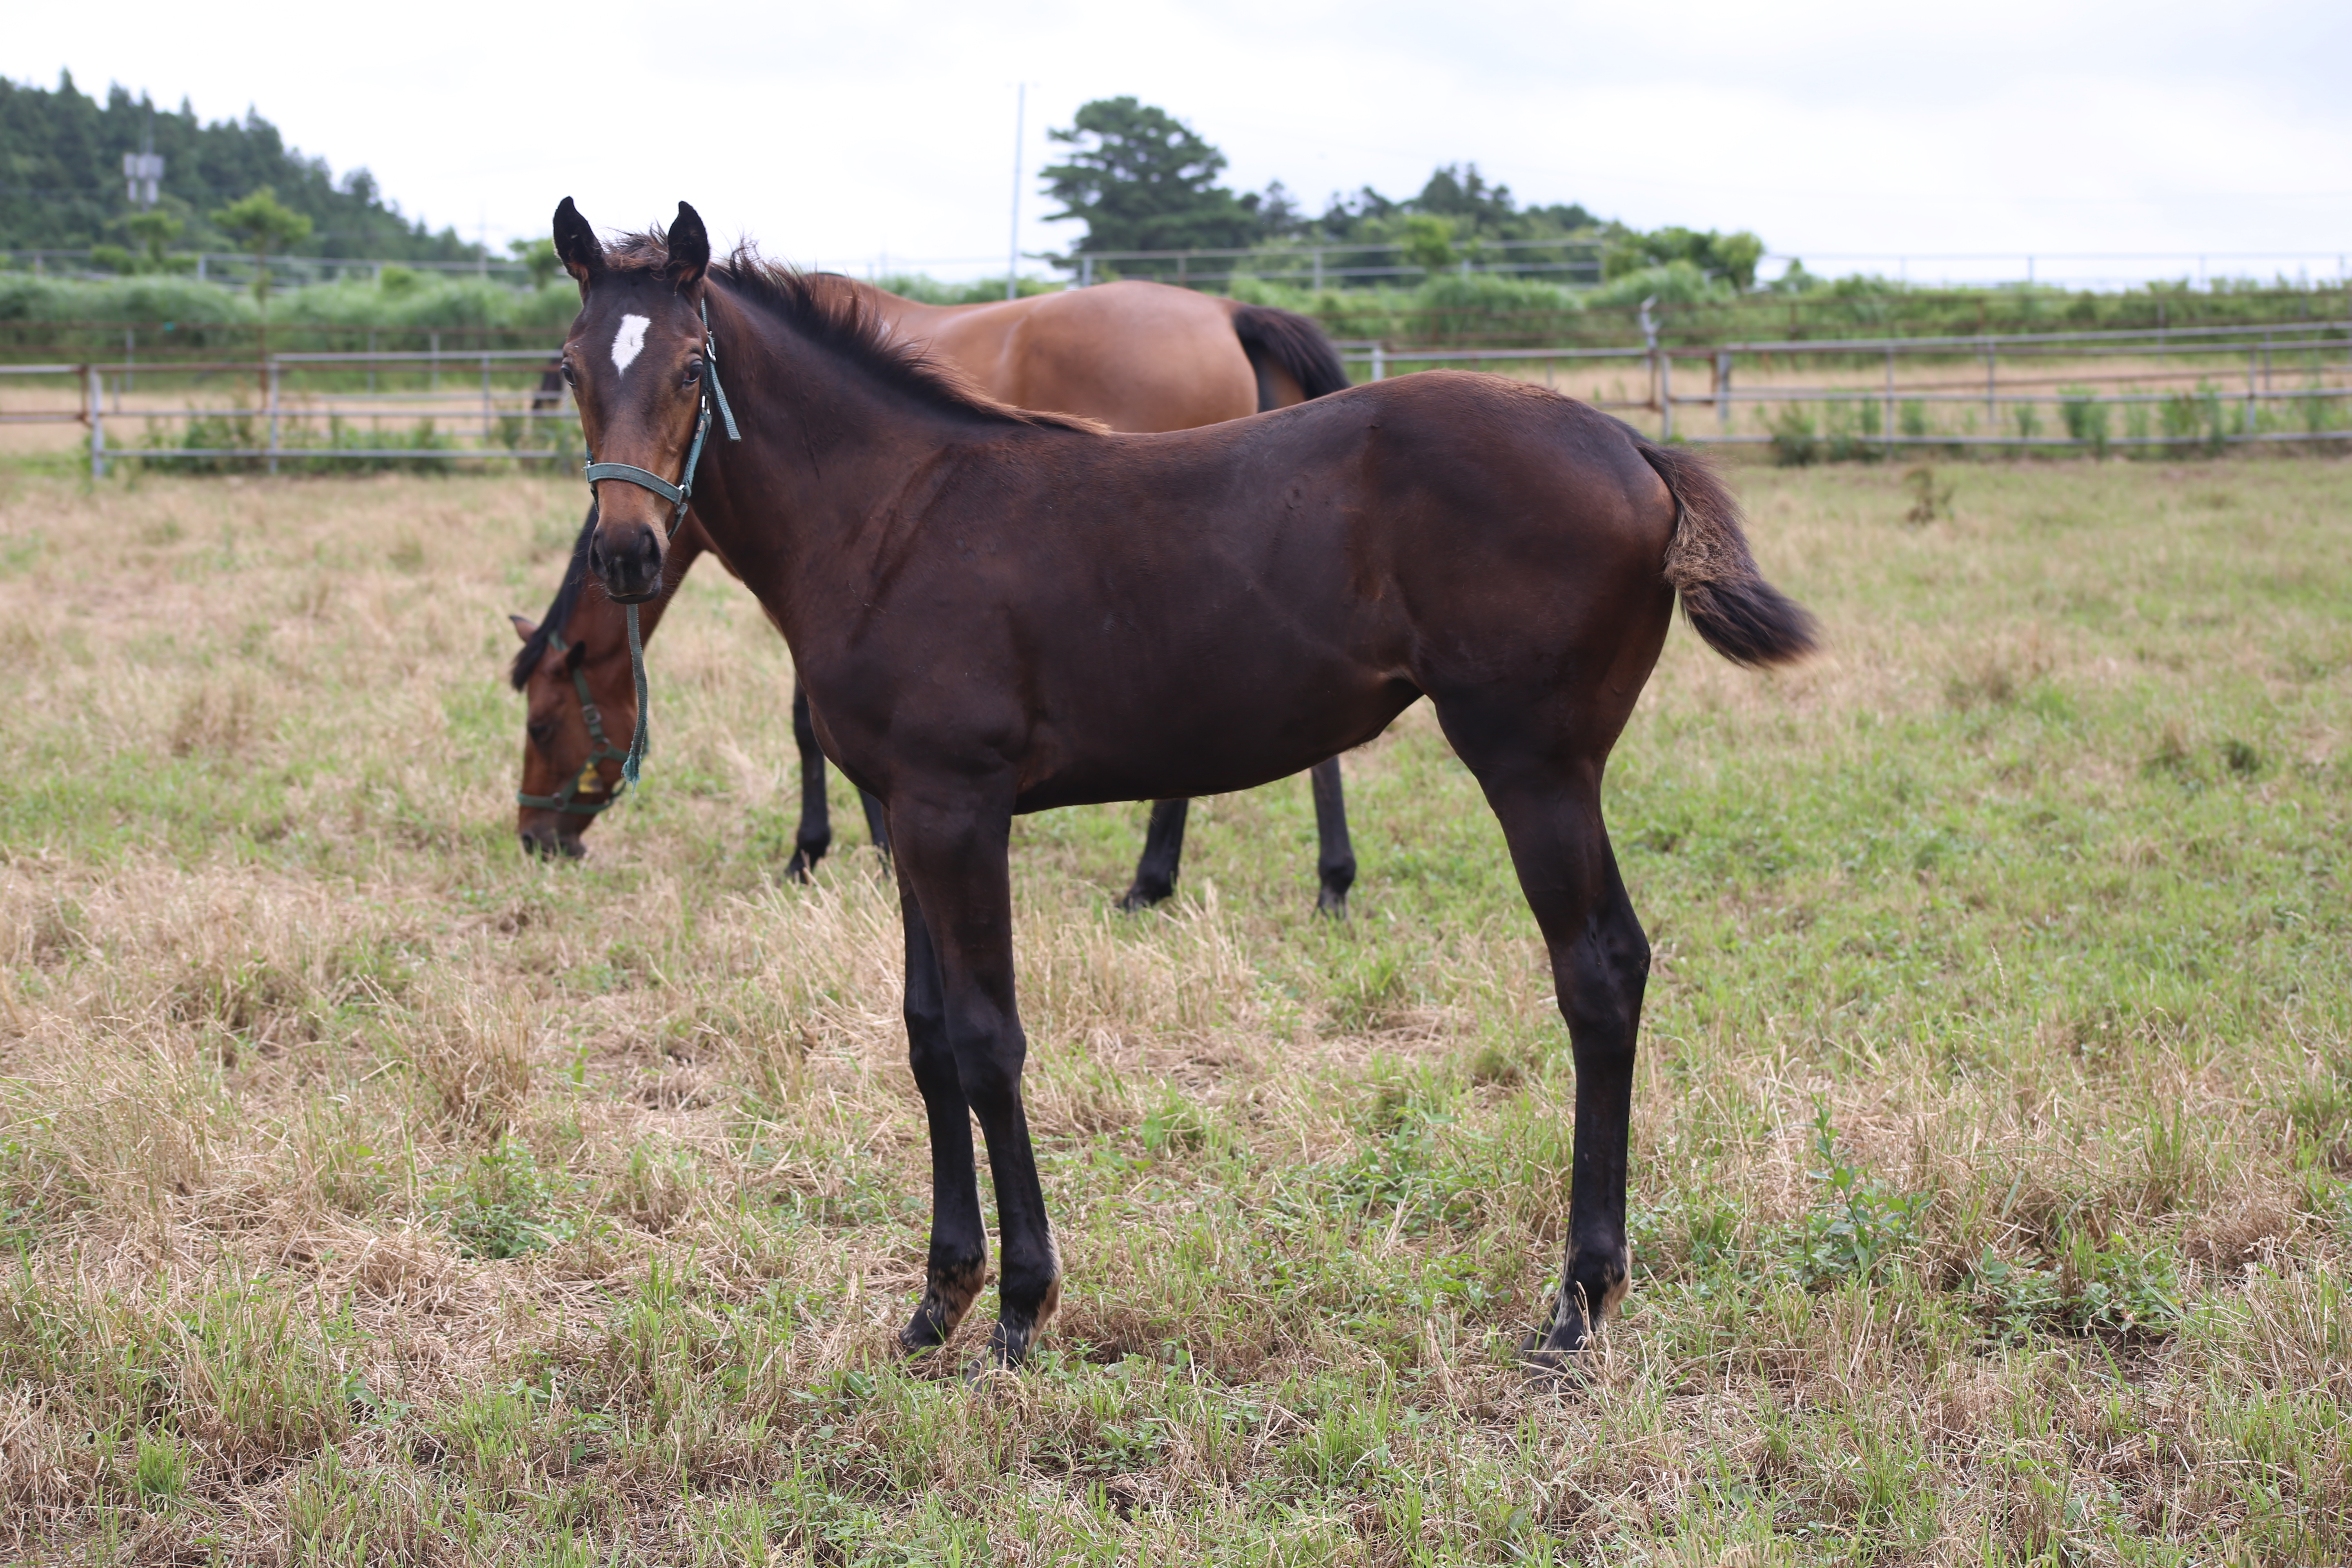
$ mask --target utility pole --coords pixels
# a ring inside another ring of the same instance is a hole
[[[158,201],[160,182],[164,171],[164,161],[152,151],[152,117],[151,109],[142,136],[141,152],[123,154],[122,170],[127,183],[127,199],[132,206],[151,209]]]
[[[1017,272],[1019,255],[1019,221],[1025,110],[1025,82],[1016,84],[1016,120],[1011,205],[1011,231],[1005,299],[1011,300],[1018,299]]]

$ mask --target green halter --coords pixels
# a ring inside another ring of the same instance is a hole
[[[740,441],[740,433],[718,377],[715,342],[709,331],[706,299],[699,304],[704,333],[704,374],[699,384],[699,409],[694,436],[678,484],[674,484],[643,468],[619,463],[590,461],[583,468],[593,499],[598,480],[620,479],[650,490],[673,503],[674,510],[667,532],[673,538],[688,508],[694,478],[711,423],[712,403],[714,396],[730,441]],[[626,605],[627,633],[637,705],[636,721],[630,746],[624,757],[624,785],[637,783],[642,761],[649,749],[649,696],[643,658],[637,604]],[[583,703],[587,693],[583,680],[582,690]]]
[[[627,752],[611,743],[602,725],[600,709],[593,700],[583,668],[574,665],[571,671],[593,749],[577,774],[566,781],[559,794],[546,797],[518,791],[518,802],[524,806],[592,817],[617,802],[631,781],[625,776],[614,789],[583,801],[583,787],[593,779],[600,791],[603,785],[596,767],[604,760],[627,761]],[[569,649],[560,634],[550,630],[548,646],[560,656]]]

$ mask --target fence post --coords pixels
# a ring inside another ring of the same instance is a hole
[[[429,392],[437,393],[438,381],[439,334],[437,331],[428,332],[429,353]]]
[[[1662,440],[1670,441],[1674,438],[1674,403],[1671,386],[1671,357],[1662,353],[1658,357],[1660,405],[1662,416]]]
[[[273,476],[278,473],[280,369],[275,359],[268,362],[268,472]]]
[[[1385,378],[1385,360],[1382,342],[1376,342],[1371,345],[1370,355],[1370,379],[1376,383]]]
[[[1895,438],[1895,350],[1890,342],[1885,352],[1885,366],[1884,405],[1884,425],[1883,435],[1887,457],[1891,460],[1894,456]]]
[[[1081,264],[1079,288],[1085,288],[1092,286],[1093,258],[1091,255],[1081,255]]]
[[[1733,360],[1731,352],[1718,349],[1716,364],[1717,412],[1720,432],[1728,435],[1730,426]]]
[[[1997,435],[1999,423],[1997,409],[1996,368],[1997,343],[1989,340],[1984,351],[1986,375],[1986,409],[1989,436]]]
[[[103,429],[103,412],[102,395],[95,366],[84,365],[83,372],[85,386],[86,416],[90,430],[90,470],[93,480],[103,479],[107,474]]]
[[[2256,414],[2257,381],[2261,355],[2260,349],[2250,348],[2247,374],[2247,384],[2242,426],[2244,434],[2251,436],[2255,432]]]
[[[1664,400],[1660,396],[1660,361],[1657,325],[1651,310],[1657,299],[1653,295],[1643,300],[1638,308],[1637,320],[1645,338],[1649,396],[1663,408]],[[1667,433],[1671,431],[1671,415],[1664,415]]]
[[[1319,292],[1324,286],[1324,268],[1323,251],[1319,247],[1312,252],[1313,265],[1313,288]]]
[[[486,351],[481,361],[483,424],[481,439],[487,447],[493,438],[493,408],[491,377],[491,363]]]

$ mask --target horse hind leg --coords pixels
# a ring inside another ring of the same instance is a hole
[[[1650,963],[1650,947],[1619,876],[1599,806],[1604,753],[1560,759],[1462,732],[1474,727],[1448,721],[1447,731],[1480,781],[1504,830],[1521,886],[1548,947],[1560,1010],[1570,1032],[1576,1073],[1572,1181],[1567,1241],[1559,1289],[1545,1322],[1521,1347],[1530,1372],[1555,1374],[1566,1369],[1628,1290],[1631,1262],[1624,1221],[1631,1098],[1638,1026]]]
[[[1650,947],[1596,823],[1603,885],[1565,944],[1546,931],[1561,1010],[1570,1026],[1577,1081],[1570,1223],[1560,1285],[1547,1322],[1524,1342],[1521,1354],[1532,1372],[1558,1373],[1618,1306],[1629,1289],[1631,1262],[1624,1221],[1632,1087],[1639,1018],[1650,964]]]
[[[882,857],[887,875],[891,849],[885,806],[877,797],[861,789],[859,795],[871,841]]]
[[[1190,800],[1182,798],[1152,802],[1144,849],[1140,855],[1131,886],[1119,900],[1117,908],[1127,913],[1155,906],[1172,895],[1180,867]]]

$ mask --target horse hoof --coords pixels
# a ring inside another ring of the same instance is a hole
[[[1541,1333],[1529,1333],[1521,1342],[1517,1359],[1525,1381],[1533,1389],[1561,1389],[1582,1381],[1587,1371],[1581,1352],[1549,1345]]]
[[[1349,914],[1346,891],[1326,889],[1319,894],[1317,905],[1317,912],[1320,915],[1338,921],[1346,921]]]
[[[1139,882],[1124,894],[1116,906],[1120,912],[1136,913],[1158,905],[1172,896],[1173,887],[1150,889]]]

